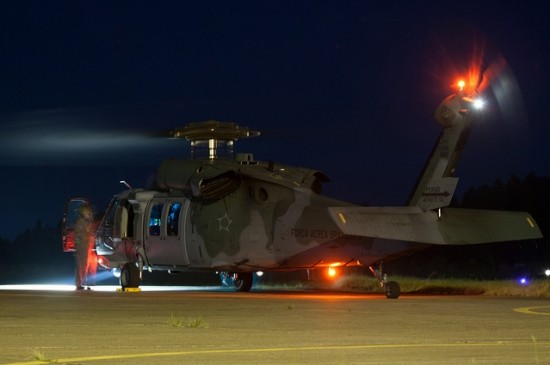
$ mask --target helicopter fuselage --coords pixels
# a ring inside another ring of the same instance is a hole
[[[321,171],[253,160],[250,154],[237,155],[236,159],[222,159],[218,149],[223,146],[231,153],[234,140],[259,134],[231,123],[211,121],[189,125],[174,132],[171,136],[189,140],[194,151],[204,150],[209,158],[185,160],[165,160],[158,168],[155,185],[147,189],[128,189],[113,198],[96,233],[96,250],[103,267],[120,270],[121,286],[126,289],[139,286],[143,269],[179,271],[184,270],[212,270],[231,274],[237,290],[246,291],[252,287],[252,273],[256,271],[286,271],[327,267],[368,266],[389,298],[398,298],[400,290],[398,283],[388,280],[382,272],[380,263],[431,245],[465,245],[541,238],[542,234],[533,217],[528,212],[515,212],[449,208],[458,180],[454,173],[474,121],[480,117],[472,97],[461,92],[445,99],[436,109],[435,118],[443,129],[406,206],[398,207],[362,207],[322,196],[322,185],[329,180]],[[74,251],[74,230],[70,230],[72,220],[65,210],[63,245],[65,251]],[[86,199],[76,198],[74,204],[86,204]]]
[[[382,244],[374,238],[345,236],[327,210],[332,206],[353,206],[352,204],[320,196],[321,184],[329,179],[319,171],[273,164],[269,162],[222,160],[167,160],[160,166],[157,179],[158,188],[150,190],[128,190],[114,196],[96,233],[96,251],[108,259],[110,268],[120,267],[128,262],[138,262],[145,268],[156,270],[215,270],[231,272],[244,272],[307,269],[331,266],[366,265],[397,252],[419,246],[408,243],[387,241]]]

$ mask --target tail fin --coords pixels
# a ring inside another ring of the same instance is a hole
[[[408,206],[418,206],[424,211],[436,209],[449,206],[459,179],[453,176],[455,169],[468,138],[475,115],[475,110],[471,110],[473,106],[473,100],[460,93],[449,96],[439,105],[435,112],[435,120],[444,127],[431,155],[426,164],[408,201]]]

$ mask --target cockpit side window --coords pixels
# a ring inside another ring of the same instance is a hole
[[[159,236],[161,231],[162,216],[163,204],[154,204],[151,209],[151,212],[149,220],[149,235],[154,236]]]
[[[181,203],[177,202],[176,203],[172,203],[170,207],[168,212],[167,223],[167,232],[168,236],[176,236],[178,235],[178,231],[179,215],[181,208]]]
[[[119,205],[120,201],[117,199],[111,202],[106,213],[105,218],[104,218],[108,225],[113,225],[115,219],[115,215]]]

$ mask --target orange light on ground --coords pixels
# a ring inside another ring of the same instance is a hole
[[[459,90],[461,91],[463,90],[465,85],[465,81],[463,80],[459,80],[457,84],[458,84]]]

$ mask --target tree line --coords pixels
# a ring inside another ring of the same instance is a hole
[[[17,235],[15,239],[11,240],[0,238],[0,257],[2,257],[3,264],[0,273],[0,283],[44,282],[54,279],[72,280],[73,274],[73,255],[62,251],[61,238],[61,229],[60,224],[56,227],[44,226],[41,220],[37,220],[34,226]]]

